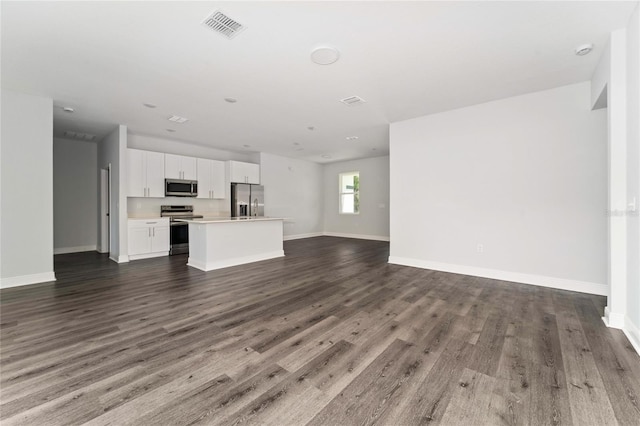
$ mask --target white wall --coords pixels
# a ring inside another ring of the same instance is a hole
[[[391,168],[391,248],[390,262],[602,294],[606,294],[607,265],[606,260],[607,230],[605,212],[607,207],[606,172],[607,127],[605,111],[590,111],[590,84],[586,82],[391,124],[390,136]]]
[[[321,165],[307,161],[288,158],[270,154],[262,153],[260,157],[261,173],[261,183],[265,188],[265,216],[289,218],[284,224],[284,233],[285,239],[290,239],[321,235],[323,228],[323,203],[324,199],[323,186],[323,171]]]
[[[53,268],[53,106],[52,99],[28,95],[2,89],[1,102],[1,175],[0,180],[1,190],[0,247],[1,287],[7,287],[55,280]]]
[[[98,187],[97,143],[55,138],[53,142],[53,167],[54,253],[66,253],[82,251],[96,250],[98,225]]]
[[[126,164],[125,160],[127,141],[127,133],[126,126],[120,124],[98,144],[98,167],[101,169],[107,168],[110,164],[111,195],[110,206],[110,258],[119,263],[128,261],[127,249],[127,205],[126,198],[127,178],[126,167],[120,167]]]
[[[626,39],[627,59],[627,130],[627,199],[629,204],[635,199],[635,211],[628,206],[627,225],[627,305],[626,309],[627,317],[625,327],[626,331],[631,337],[640,354],[640,218],[639,214],[640,192],[640,6],[638,6],[630,19],[627,29]]]
[[[348,236],[382,240],[389,240],[389,156],[380,157],[325,164],[324,169],[324,235]],[[339,173],[357,171],[360,175],[360,214],[339,214]],[[401,205],[394,208],[404,209],[407,204],[403,200]]]

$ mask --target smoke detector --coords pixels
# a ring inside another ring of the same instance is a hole
[[[228,39],[232,39],[245,29],[247,28],[219,10],[216,10],[201,23],[210,29],[222,35]]]
[[[357,105],[362,104],[367,102],[359,96],[352,96],[340,100],[340,102],[341,102],[349,106]]]
[[[340,55],[339,51],[335,47],[329,46],[323,45],[325,46],[319,46],[312,50],[311,55],[311,60],[315,63],[321,65],[329,65],[335,63],[339,59]]]
[[[578,56],[584,56],[591,52],[593,48],[593,44],[582,44],[584,45],[577,46],[575,50],[575,54]]]

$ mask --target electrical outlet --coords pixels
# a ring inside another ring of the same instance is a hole
[[[483,253],[484,251],[484,249],[483,244],[477,244],[477,252],[479,253]]]

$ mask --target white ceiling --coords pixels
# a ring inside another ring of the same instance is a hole
[[[67,130],[96,134],[100,139],[117,124],[126,124],[131,132],[237,151],[259,151],[320,162],[387,155],[388,123],[590,79],[611,31],[625,26],[638,1],[568,2],[267,2],[2,2],[2,87],[54,99],[54,131],[58,137]],[[230,41],[200,23],[218,8],[248,28]],[[342,53],[334,65],[316,65],[309,60],[312,49],[321,44],[333,45]],[[595,51],[583,58],[573,54],[575,46],[593,42]],[[368,102],[358,106],[346,106],[338,101],[356,94]],[[166,119],[173,114],[189,118],[186,124],[173,124]],[[62,106],[74,107],[75,113],[63,113]],[[225,96],[238,99],[234,105],[224,101]],[[145,108],[142,103],[156,103],[156,109]],[[348,136],[360,136],[356,141],[346,141]]]

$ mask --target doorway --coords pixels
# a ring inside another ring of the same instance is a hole
[[[105,168],[101,169],[100,176],[100,243],[98,249],[99,253],[110,253],[110,234],[109,230],[111,229],[110,203],[111,199],[111,163]]]

